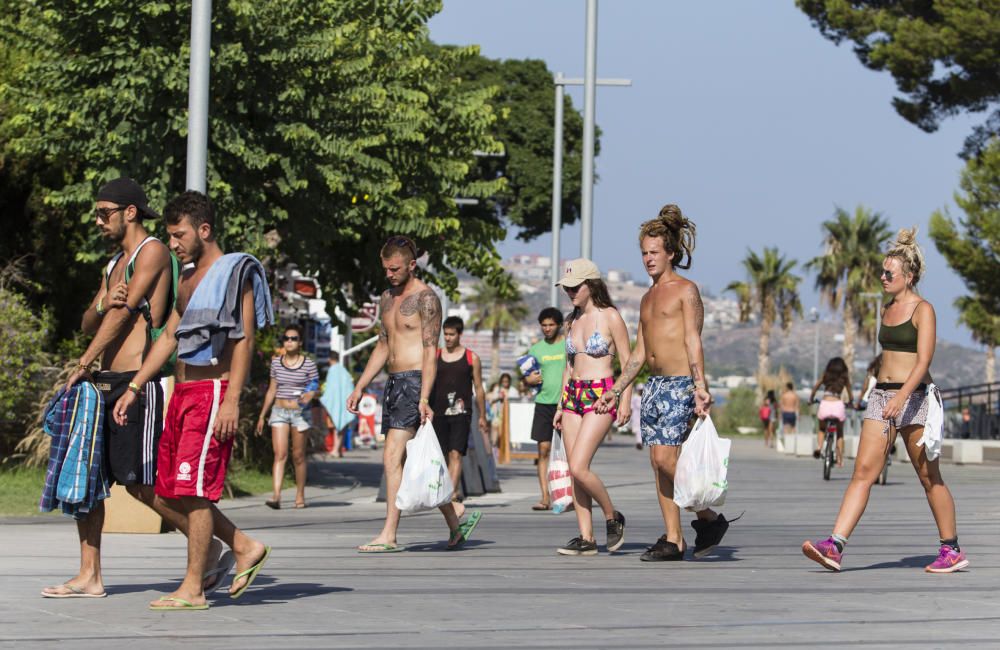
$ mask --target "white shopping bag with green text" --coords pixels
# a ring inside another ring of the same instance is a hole
[[[706,416],[697,421],[689,437],[683,444],[675,471],[673,500],[679,507],[696,512],[724,504],[728,487],[727,475],[731,440],[720,438],[710,416]]]

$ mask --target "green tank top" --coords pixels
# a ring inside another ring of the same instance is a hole
[[[145,299],[141,302],[138,308],[147,324],[147,332],[151,343],[155,343],[166,329],[166,322],[176,303],[180,269],[179,262],[172,252],[168,252],[171,266],[171,280],[168,293],[167,316],[160,327],[155,327],[149,304]],[[128,284],[134,272],[136,259],[143,246],[150,241],[160,241],[150,235],[138,245],[126,265],[124,280]],[[119,260],[123,257],[123,253],[119,251],[106,266],[105,277],[106,290],[110,291],[110,277]],[[176,350],[159,372],[164,376],[173,376],[176,363]]]
[[[919,301],[911,314],[909,319],[903,323],[893,326],[882,324],[878,336],[878,341],[884,351],[917,353],[917,330],[912,321],[913,315],[920,303]]]

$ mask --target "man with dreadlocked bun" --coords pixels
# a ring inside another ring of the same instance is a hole
[[[642,224],[639,235],[643,264],[654,283],[642,298],[636,346],[612,391],[604,393],[600,407],[609,410],[614,406],[614,396],[621,393],[635,378],[645,363],[652,375],[646,383],[641,404],[640,427],[643,444],[648,447],[666,532],[640,557],[644,561],[674,561],[683,559],[686,547],[680,524],[680,510],[673,500],[675,470],[682,444],[690,434],[695,416],[707,416],[712,400],[706,382],[701,334],[704,320],[704,310],[698,287],[691,281],[679,275],[675,270],[690,268],[696,233],[695,223],[685,218],[677,205],[669,204],[662,208],[657,217]],[[729,524],[721,514],[708,509],[697,512],[697,519],[691,523],[696,532],[694,557],[701,557],[712,551],[721,541]]]

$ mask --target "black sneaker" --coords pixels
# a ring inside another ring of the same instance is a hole
[[[691,522],[692,527],[695,529],[696,533],[695,545],[693,555],[696,559],[702,557],[709,553],[720,544],[730,524],[720,512],[716,520],[712,521],[706,521],[697,519]]]
[[[647,548],[640,558],[641,561],[647,562],[670,561],[678,561],[683,560],[684,554],[677,545],[671,542],[667,541],[666,535],[662,535],[651,547]]]
[[[606,521],[607,531],[607,552],[613,552],[619,549],[624,544],[625,519],[622,513],[615,511],[614,518]]]
[[[575,537],[568,542],[565,546],[557,549],[557,553],[564,555],[576,556],[581,555],[595,555],[599,552],[595,541],[588,541],[584,540],[580,537]]]

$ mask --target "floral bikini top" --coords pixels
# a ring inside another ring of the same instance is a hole
[[[587,355],[594,358],[600,358],[611,354],[610,347],[611,342],[604,338],[598,329],[597,328],[586,342],[583,352]],[[571,364],[578,351],[573,340],[571,330],[567,333],[565,347],[567,355]]]

